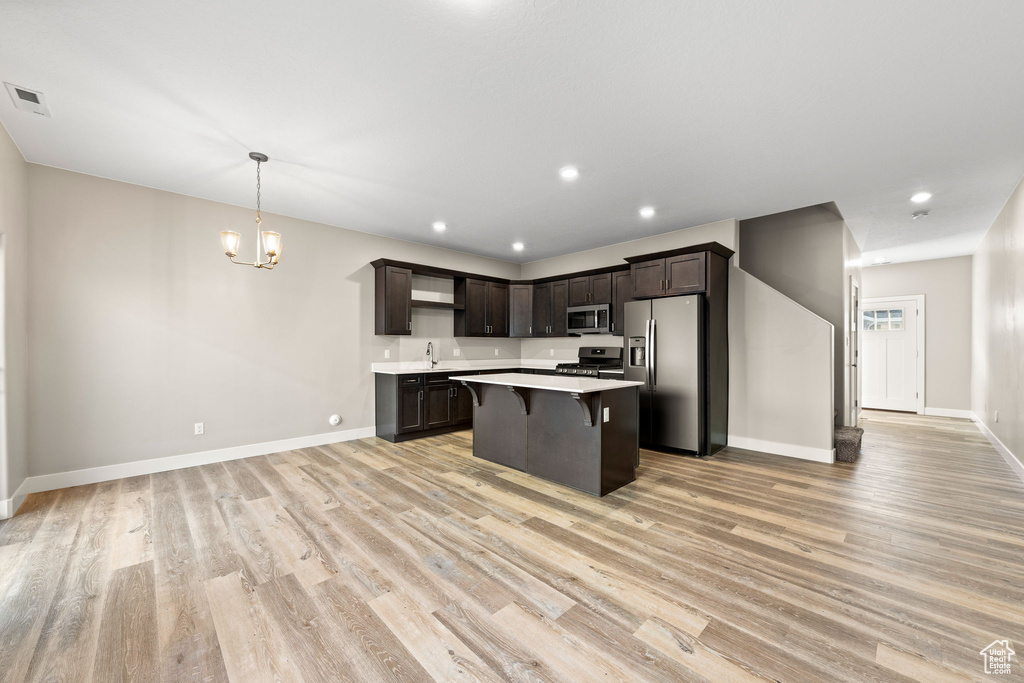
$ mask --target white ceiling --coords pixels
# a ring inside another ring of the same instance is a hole
[[[244,0],[124,1],[6,0],[0,4],[0,79],[45,92],[53,118],[18,111],[1,91],[0,119],[29,161],[245,206],[254,202],[253,149],[272,157],[263,172],[266,211],[518,261],[528,261],[726,218],[745,218],[835,200],[869,259],[881,253],[902,261],[971,253],[1024,172],[1024,40],[1024,3],[1014,0],[774,0],[644,0],[345,0],[333,2]],[[909,196],[922,188],[933,193],[930,218],[912,222]],[[566,163],[580,166],[581,178],[568,185],[556,173]],[[636,209],[649,203],[659,209],[654,220],[639,219]],[[436,219],[450,223],[442,236],[429,227]],[[520,254],[509,248],[518,239],[527,245]]]

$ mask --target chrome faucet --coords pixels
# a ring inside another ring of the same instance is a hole
[[[438,362],[435,358],[433,349],[432,342],[428,342],[426,353],[431,365],[431,370],[435,367]]]

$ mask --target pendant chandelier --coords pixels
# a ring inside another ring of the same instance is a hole
[[[225,253],[233,263],[252,266],[259,268],[272,269],[278,263],[282,246],[280,233],[261,230],[260,200],[261,202],[260,164],[269,161],[268,157],[261,153],[251,152],[248,157],[256,162],[257,195],[256,202],[256,248],[255,261],[251,262],[235,261],[241,239],[240,233],[232,231],[221,231],[220,235],[223,249]]]

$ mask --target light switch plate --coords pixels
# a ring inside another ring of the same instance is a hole
[[[494,351],[494,355],[497,356],[499,355],[499,349],[495,348]]]
[[[610,407],[604,407],[603,410],[603,422],[607,423],[608,422],[610,421]]]
[[[453,348],[453,353],[454,357],[460,357],[461,355],[461,349],[457,348],[455,348],[454,350]]]
[[[386,359],[390,359],[391,355],[391,353],[389,349],[385,349],[384,352],[384,358]]]

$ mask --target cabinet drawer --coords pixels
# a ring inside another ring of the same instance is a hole
[[[440,373],[431,373],[425,375],[425,381],[427,385],[447,384],[449,381],[449,374],[444,372]]]
[[[418,386],[423,384],[423,375],[416,374],[414,375],[402,375],[398,376],[397,381],[399,387],[408,386]]]

